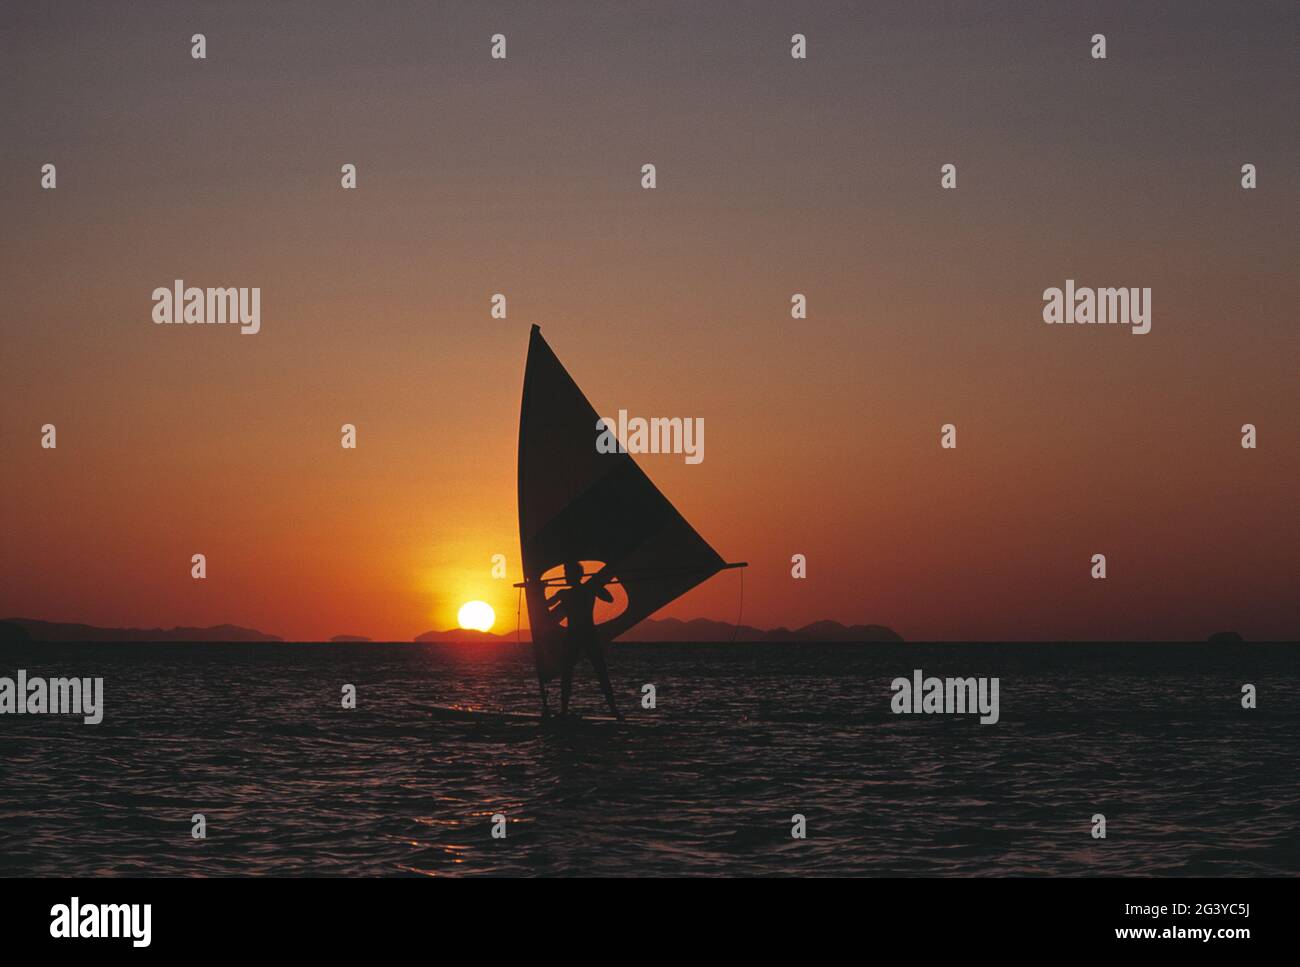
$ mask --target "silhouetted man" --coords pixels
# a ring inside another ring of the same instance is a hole
[[[604,645],[596,630],[593,616],[596,598],[611,603],[614,597],[604,586],[593,579],[585,582],[580,562],[566,562],[565,577],[567,584],[554,595],[548,607],[552,612],[558,609],[567,622],[561,677],[561,718],[566,717],[571,689],[573,668],[583,656],[588,657],[599,676],[601,687],[612,714],[621,722],[623,718],[616,705],[604,658]]]

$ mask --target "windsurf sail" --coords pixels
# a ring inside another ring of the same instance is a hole
[[[597,624],[597,632],[607,642],[723,569],[745,565],[728,563],[697,533],[626,452],[601,453],[595,448],[599,416],[534,325],[531,330],[522,394],[518,456],[518,498],[524,589],[539,679],[543,685],[561,672],[565,632],[556,613],[548,609],[548,594],[562,583],[565,562],[582,562],[599,583],[622,584],[627,606]]]

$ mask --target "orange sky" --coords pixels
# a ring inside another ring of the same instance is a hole
[[[119,626],[236,623],[303,640],[348,633],[393,640],[452,625],[461,602],[482,597],[513,630],[518,557],[514,453],[527,328],[535,321],[600,413],[704,417],[706,460],[646,455],[640,464],[724,558],[747,561],[744,622],[793,626],[820,618],[888,624],[910,639],[1198,638],[1228,628],[1259,639],[1300,636],[1300,443],[1295,80],[1272,16],[1134,23],[1111,11],[1112,60],[1090,62],[1078,18],[1024,8],[998,30],[887,5],[872,25],[831,4],[742,16],[670,5],[657,18],[584,16],[578,8],[477,15],[464,9],[419,32],[420,8],[328,5],[310,19],[236,9],[208,15],[209,60],[189,59],[190,22],[160,5],[142,25],[77,5],[6,14],[4,122],[4,261],[1,614]],[[1065,281],[1153,288],[1153,332],[1043,326],[1041,290]],[[262,332],[152,324],[150,291],[179,278],[193,285],[261,286]],[[725,573],[663,612],[734,620],[739,577]],[[811,36],[809,62],[788,58],[792,15]],[[485,39],[497,28],[510,34],[510,59],[491,63]],[[959,189],[939,191],[938,167],[958,163]],[[1260,188],[1239,189],[1241,162],[1259,165]],[[360,188],[338,188],[341,163],[358,164]],[[790,293],[808,294],[809,319],[789,318]],[[1238,446],[1242,422],[1259,426],[1259,450]],[[638,188],[643,162],[657,163],[660,188]],[[59,188],[40,191],[39,167],[58,164]],[[1089,557],[1106,553],[1110,578],[1090,580]],[[508,320],[488,317],[494,291],[509,297]],[[58,425],[58,450],[40,449],[40,425]],[[937,445],[944,422],[958,424],[958,450]],[[189,578],[192,553],[208,555],[208,580]],[[808,555],[809,579],[790,579],[792,553]],[[343,422],[358,426],[358,450],[338,447]],[[508,580],[490,578],[492,554],[508,555]]]

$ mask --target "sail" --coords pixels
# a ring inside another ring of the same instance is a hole
[[[602,576],[616,578],[627,595],[626,609],[597,626],[599,635],[609,641],[727,566],[626,453],[597,453],[596,444],[598,415],[534,325],[531,332],[522,395],[518,457],[518,499],[525,594],[540,679],[546,683],[560,671],[564,631],[548,607],[543,576],[569,561],[598,562]]]

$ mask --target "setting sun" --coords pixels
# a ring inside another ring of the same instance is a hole
[[[494,624],[495,614],[491,606],[485,602],[476,600],[468,602],[461,606],[458,613],[458,621],[460,628],[485,632],[490,630]]]

